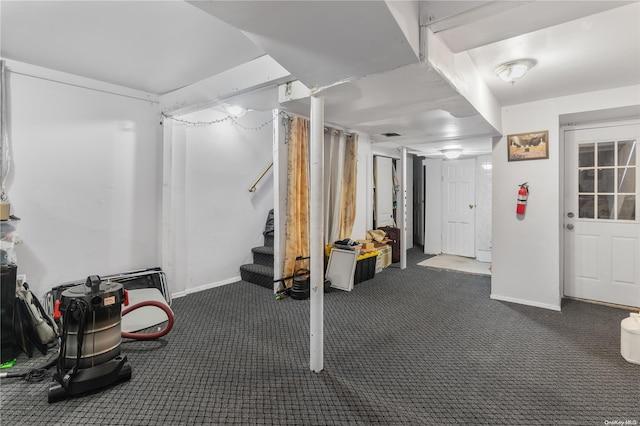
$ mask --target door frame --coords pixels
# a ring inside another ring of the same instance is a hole
[[[473,205],[471,214],[472,218],[472,232],[470,236],[471,256],[466,256],[462,254],[457,254],[447,253],[456,256],[476,258],[477,256],[477,246],[476,242],[477,237],[476,232],[477,210],[476,194],[477,184],[476,179],[477,169],[477,157],[473,156],[474,157],[467,157],[450,160],[443,160],[441,175],[441,184],[442,188],[441,195],[441,225],[442,253],[449,242],[445,238],[445,234],[447,227],[447,218],[449,217],[446,210],[446,201],[449,194],[445,187],[445,179],[444,172],[446,164],[455,163],[459,163],[463,161],[473,162],[472,172],[473,186],[471,190],[473,198]]]
[[[614,127],[633,124],[640,124],[640,118],[615,120],[614,119],[599,121],[590,121],[577,124],[570,124],[560,125],[559,132],[559,139],[560,145],[559,150],[559,161],[560,169],[559,178],[560,210],[558,213],[560,216],[560,253],[561,253],[559,261],[560,279],[559,294],[561,299],[570,297],[565,295],[565,261],[567,246],[565,239],[564,225],[565,221],[564,214],[566,210],[566,190],[565,173],[566,175],[565,134],[566,131],[583,130],[607,127]],[[596,302],[606,304],[606,302],[593,301]]]

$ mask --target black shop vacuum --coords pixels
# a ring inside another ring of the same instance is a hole
[[[90,392],[121,381],[129,380],[132,375],[132,369],[125,356],[120,355],[121,334],[122,304],[128,305],[128,294],[121,284],[107,281],[103,282],[96,274],[88,277],[85,284],[68,288],[55,303],[54,312],[54,320],[62,319],[62,330],[59,340],[59,348],[56,373],[48,391],[48,402],[54,402],[69,396]]]

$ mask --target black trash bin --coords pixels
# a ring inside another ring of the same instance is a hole
[[[290,297],[294,299],[301,300],[307,299],[310,295],[310,271],[307,269],[299,269],[294,273],[293,282],[292,286],[290,290]]]

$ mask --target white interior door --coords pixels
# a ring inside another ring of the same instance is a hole
[[[392,159],[388,157],[376,156],[374,158],[375,188],[375,227],[378,228],[384,226],[395,226],[395,221],[393,215],[393,182]]]
[[[469,257],[475,257],[475,158],[462,160],[444,161],[442,166],[443,178],[443,253]]]
[[[640,124],[632,124],[565,131],[565,162],[564,261],[564,295],[573,297],[636,307],[640,307],[640,224],[638,216],[640,177],[638,170],[638,146],[640,135]]]

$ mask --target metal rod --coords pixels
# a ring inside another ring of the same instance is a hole
[[[273,166],[273,162],[271,162],[259,176],[253,183],[249,188],[249,192],[255,192],[256,188],[257,185],[266,174],[271,168]]]

